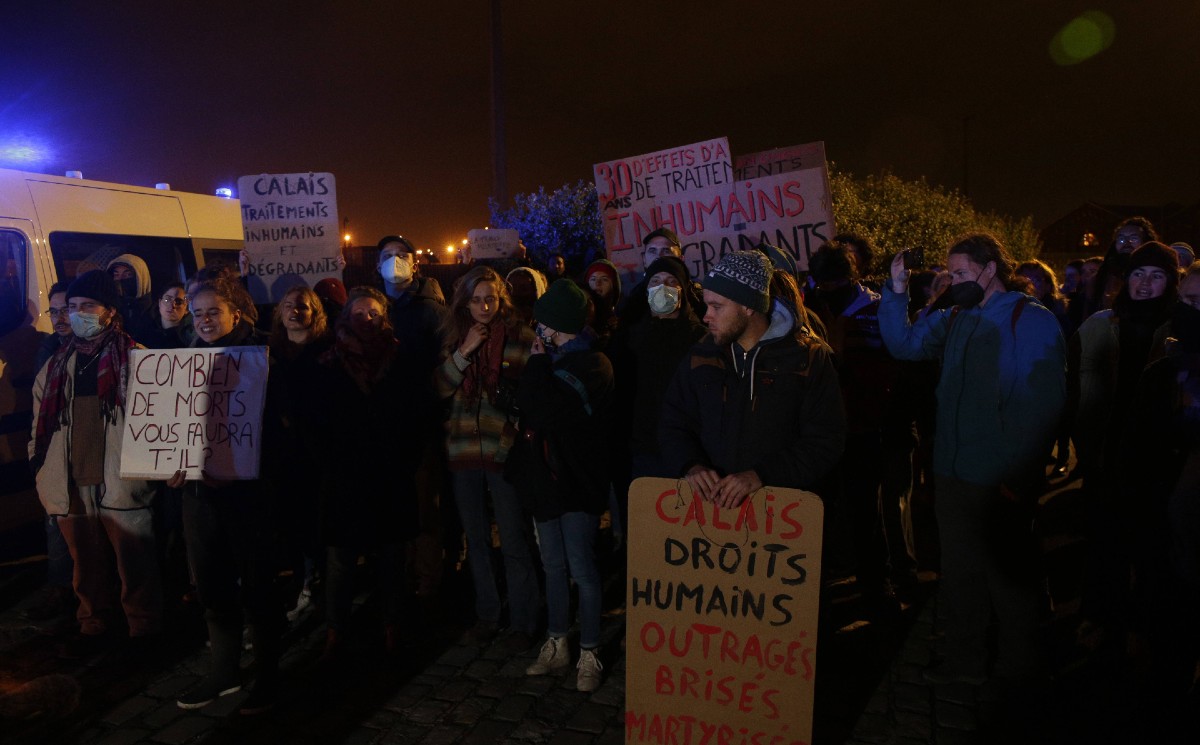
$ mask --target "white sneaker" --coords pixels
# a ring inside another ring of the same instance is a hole
[[[577,690],[584,692],[591,692],[596,690],[601,683],[603,667],[598,658],[595,650],[581,649],[579,661],[577,665]]]
[[[309,608],[312,603],[312,597],[311,592],[308,588],[304,588],[298,595],[295,607],[286,614],[289,622],[295,622],[305,609]]]
[[[546,674],[552,671],[564,668],[569,664],[569,650],[565,637],[549,637],[541,648],[537,660],[528,667],[526,671],[527,675],[533,676]]]

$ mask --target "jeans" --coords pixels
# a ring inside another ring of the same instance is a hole
[[[539,594],[531,547],[531,521],[524,513],[514,489],[500,473],[480,470],[452,471],[455,499],[467,541],[468,555],[476,596],[476,616],[481,621],[498,625],[501,613],[501,602],[492,567],[491,521],[487,507],[486,492],[490,490],[495,520],[499,528],[509,604],[509,622],[513,630],[532,634],[536,630]]]
[[[568,512],[559,518],[537,523],[537,527],[542,561],[546,576],[546,594],[548,610],[548,631],[550,636],[559,637],[566,635],[570,627],[570,579],[574,579],[579,589],[580,646],[585,649],[593,649],[599,646],[602,591],[594,550],[600,517],[583,512]]]
[[[998,488],[979,485],[937,474],[935,507],[942,551],[942,576],[939,597],[948,614],[944,649],[946,665],[956,671],[979,676],[987,673],[988,628],[993,612],[997,618],[998,646],[995,673],[998,677],[1021,679],[1038,671],[1037,644],[1040,572],[1038,566],[1038,547],[1031,528],[1033,507],[1017,505],[1001,497]]]

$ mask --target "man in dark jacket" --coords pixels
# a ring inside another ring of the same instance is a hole
[[[436,279],[420,276],[415,247],[407,238],[390,234],[379,241],[380,254],[376,268],[383,280],[383,290],[391,302],[389,314],[396,339],[400,342],[402,353],[409,358],[420,372],[431,378],[441,350],[440,328],[446,313],[445,298]]]
[[[810,489],[835,465],[843,449],[846,426],[837,377],[827,345],[798,329],[793,314],[781,303],[771,299],[768,289],[772,268],[766,257],[755,250],[728,254],[704,278],[705,322],[710,331],[683,360],[668,391],[660,425],[664,465],[687,481],[696,494],[723,507],[736,507],[763,485]]]

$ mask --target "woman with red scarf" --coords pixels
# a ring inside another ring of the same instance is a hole
[[[378,568],[376,585],[382,599],[384,650],[391,655],[401,651],[404,622],[413,622],[412,608],[405,607],[404,544],[417,535],[419,526],[415,473],[427,443],[432,399],[428,378],[411,352],[396,341],[388,314],[389,301],[384,294],[370,287],[354,287],[335,326],[333,347],[321,357],[314,411],[315,439],[327,467],[320,491],[325,500],[322,511],[322,529],[327,561],[326,588],[327,637],[322,662],[331,664],[344,658],[346,634],[351,625],[354,575],[358,557],[369,554]]]
[[[531,522],[522,509],[513,487],[504,479],[505,462],[517,432],[517,414],[514,405],[516,387],[534,339],[532,330],[516,318],[505,282],[491,267],[477,266],[467,273],[457,284],[447,317],[442,364],[434,371],[437,394],[452,401],[447,426],[447,447],[456,503],[466,536],[475,594],[476,625],[467,634],[467,642],[485,643],[497,635],[502,605],[492,568],[491,527],[487,496],[491,495],[492,511],[499,528],[508,595],[510,632],[506,645],[514,652],[530,648],[537,625],[540,596],[533,559]]]
[[[122,328],[117,285],[106,273],[96,270],[80,275],[67,290],[68,310],[74,336],[44,365],[34,384],[33,437],[29,445],[39,496],[48,514],[56,516],[74,563],[73,585],[80,602],[77,614],[81,632],[63,646],[62,657],[74,660],[100,650],[109,639],[117,607],[123,608],[130,637],[143,640],[162,631],[162,601],[151,510],[153,491],[147,482],[120,478],[121,447],[129,367],[129,352],[136,344]]]

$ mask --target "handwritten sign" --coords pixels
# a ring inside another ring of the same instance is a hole
[[[793,256],[800,271],[807,270],[809,257],[824,243],[835,235],[833,213],[823,141],[742,156],[736,158],[734,170],[738,177],[733,194],[745,194],[749,208],[731,225],[737,241],[724,241],[719,246],[703,245],[699,247],[700,257],[722,256],[730,250],[744,250],[765,242],[776,246]]]
[[[519,240],[518,230],[512,229],[473,229],[468,232],[468,243],[471,257],[475,260],[484,259],[502,259],[511,257],[517,252]]]
[[[642,273],[642,242],[645,235],[662,226],[673,227],[681,239],[705,236],[715,240],[725,228],[720,195],[729,191],[733,183],[733,169],[728,140],[722,137],[707,141],[594,165],[594,178],[597,189],[608,257],[624,278],[632,279]]]
[[[766,486],[736,509],[722,510],[692,495],[683,481],[643,478],[635,481],[630,490],[629,583],[627,587],[628,627],[625,729],[627,742],[752,742],[807,745],[811,738],[820,580],[823,506],[816,494]]]
[[[185,471],[189,480],[200,479],[202,469],[210,476],[222,480],[255,479],[259,474],[262,423],[268,368],[267,346],[132,350],[121,463],[121,477],[167,479],[180,469]]]
[[[313,286],[324,278],[342,278],[338,262],[340,248],[335,182],[332,173],[292,173],[243,176],[238,179],[245,247],[250,259],[247,274],[248,287],[257,303],[279,302],[289,289],[299,285]]]
[[[693,278],[701,278],[728,252],[752,249],[763,241],[792,254],[801,270],[807,269],[808,256],[833,235],[833,219],[823,143],[813,143],[732,158],[727,139],[721,138],[669,150],[595,165],[594,171],[609,258],[625,276],[640,277],[643,236],[660,227],[670,227],[680,238],[684,260]]]

